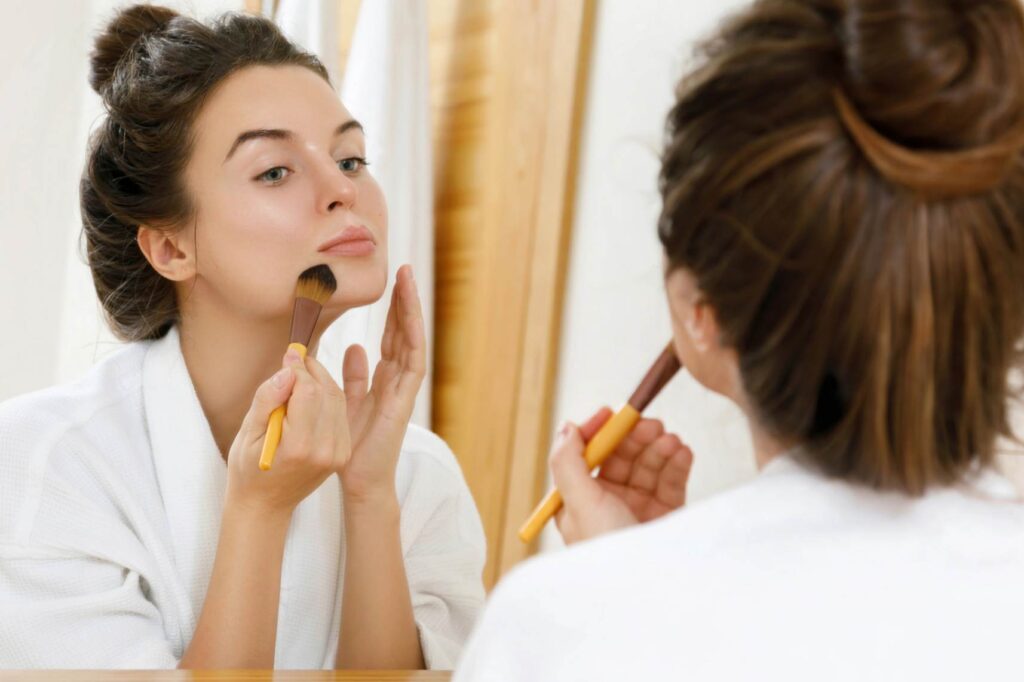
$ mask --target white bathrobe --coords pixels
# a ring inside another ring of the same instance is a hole
[[[0,668],[174,668],[191,640],[203,603],[216,554],[227,468],[214,441],[185,366],[176,329],[162,340],[130,345],[94,368],[82,381],[11,400],[0,406]],[[431,668],[451,668],[484,600],[481,574],[485,558],[485,539],[476,508],[453,454],[438,436],[410,425],[398,463],[396,487],[401,507],[401,540],[414,611],[425,659]],[[333,668],[340,624],[345,547],[339,482],[334,475],[295,508],[283,558],[275,664],[279,668]]]
[[[993,471],[979,472],[963,485],[935,490],[920,498],[881,492],[826,478],[786,456],[772,461],[753,482],[638,527],[612,534],[525,563],[499,584],[455,672],[457,682],[676,680],[938,681],[1024,679],[1024,624],[1024,508],[1010,483]]]

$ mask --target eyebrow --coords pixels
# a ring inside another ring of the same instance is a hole
[[[288,140],[294,137],[291,131],[283,129],[255,129],[241,132],[236,138],[226,156],[223,163],[225,163],[231,158],[239,146],[246,142],[257,139],[265,139]],[[339,125],[332,134],[333,138],[339,136],[347,132],[352,129],[364,130],[362,125],[356,119],[351,119]]]

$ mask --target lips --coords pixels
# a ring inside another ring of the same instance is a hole
[[[324,243],[319,247],[318,252],[328,255],[356,257],[370,255],[375,251],[376,243],[372,233],[362,224],[345,228],[340,234]]]

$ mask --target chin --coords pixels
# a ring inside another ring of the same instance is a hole
[[[338,281],[338,288],[326,307],[339,310],[346,310],[372,304],[379,300],[384,294],[387,283],[387,272],[386,265],[374,264],[370,267],[332,268]]]

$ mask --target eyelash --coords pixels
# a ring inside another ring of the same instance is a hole
[[[347,157],[338,161],[339,168],[342,172],[350,174],[355,174],[370,164],[364,157]],[[287,176],[276,181],[267,179],[266,176],[273,171],[280,170],[287,170],[290,175],[293,171],[283,166],[276,166],[265,171],[256,176],[254,180],[261,182],[270,186],[275,186],[281,184]],[[358,167],[352,170],[347,170],[340,168],[340,164],[352,161],[358,162]]]

